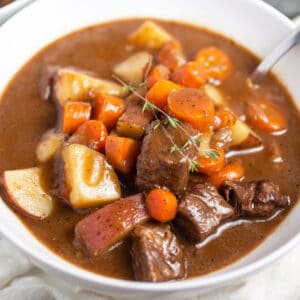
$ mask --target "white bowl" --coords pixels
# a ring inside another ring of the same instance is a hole
[[[4,6],[0,8],[0,24],[1,24],[18,11],[28,4],[34,0],[16,0],[11,3]]]
[[[8,82],[24,63],[30,59],[37,51],[54,40],[70,32],[88,25],[119,18],[142,16],[180,20],[200,25],[222,33],[228,36],[258,55],[262,56],[269,52],[283,37],[293,29],[294,24],[278,12],[260,1],[254,0],[228,0],[224,1],[216,0],[177,0],[169,1],[153,0],[149,1],[131,0],[124,1],[114,0],[107,1],[91,0],[60,0],[58,5],[57,1],[41,0],[34,3],[19,13],[0,28],[0,39],[1,43],[0,54],[0,92],[4,89]],[[43,246],[22,224],[10,209],[0,199],[0,231],[10,240],[27,254],[34,263],[46,271],[53,273],[82,287],[108,295],[123,298],[160,298],[169,296],[173,299],[180,299],[197,294],[202,294],[210,291],[236,282],[274,261],[288,251],[300,241],[299,229],[300,225],[300,206],[296,206],[286,219],[270,237],[253,252],[229,267],[205,276],[177,282],[169,282],[156,284],[124,281],[101,276],[81,269],[60,258]],[[300,47],[292,51],[278,64],[276,71],[300,107],[299,71],[300,67]]]

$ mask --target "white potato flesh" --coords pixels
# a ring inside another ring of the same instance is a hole
[[[55,130],[48,130],[41,138],[41,139],[38,144],[36,150],[36,156],[38,160],[38,161],[43,163],[49,161],[54,158],[55,155],[61,147],[65,140],[66,136],[64,133],[57,133],[53,131]]]
[[[68,200],[73,208],[86,208],[95,206],[114,201],[121,197],[121,192],[118,178],[113,169],[106,161],[104,155],[98,152],[93,150],[86,146],[78,144],[72,144],[65,147],[62,151],[62,155],[64,178],[64,182],[67,186],[68,195],[64,195],[64,198],[69,197],[65,200]]]
[[[127,83],[137,86],[139,84],[144,81],[144,74],[147,67],[151,65],[152,61],[152,55],[145,51],[144,51],[139,52],[134,54],[124,61],[120,63],[114,67],[113,72]]]
[[[212,100],[215,106],[224,106],[226,105],[223,94],[222,93],[219,89],[211,84],[206,84],[203,89],[205,94]]]
[[[245,123],[240,120],[237,120],[234,125],[230,128],[232,134],[231,136],[232,138],[231,147],[234,148],[244,149],[256,147],[260,146],[262,143],[262,141],[260,137]]]
[[[63,68],[65,69],[58,69],[55,74],[53,80],[53,96],[56,101],[62,106],[68,101],[87,101],[93,99],[94,96],[100,93],[103,93],[117,96],[122,97],[126,95],[126,93],[123,87],[115,82],[98,78],[73,69]]]
[[[148,49],[159,49],[169,41],[174,39],[170,34],[163,29],[163,28],[151,21],[146,21],[135,31],[129,36],[129,41],[134,44],[140,47],[142,47]]]
[[[25,215],[28,215],[36,218],[43,219],[48,217],[52,213],[54,205],[54,201],[52,197],[48,194],[45,183],[43,180],[43,172],[42,168],[38,167],[33,168],[17,170],[5,171],[2,178],[3,182],[4,189],[8,197],[8,199],[17,210]]]

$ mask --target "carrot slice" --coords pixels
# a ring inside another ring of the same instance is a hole
[[[167,105],[168,100],[167,100],[169,95],[172,91],[181,89],[181,86],[178,85],[168,80],[161,80],[157,82],[156,82],[149,91],[148,91],[146,96],[147,100],[151,102],[161,109],[164,109]]]
[[[169,69],[165,66],[160,64],[161,65],[157,65],[152,69],[147,77],[146,82],[147,80],[147,87],[150,88],[157,82],[164,79],[167,80],[169,79],[170,73]]]
[[[173,81],[174,81],[179,84],[187,87],[200,88],[205,84],[208,78],[208,77],[205,71],[202,66],[202,65],[197,62],[192,61],[185,64],[180,67],[173,73],[172,77]]]
[[[225,162],[224,150],[221,148],[222,149],[214,150],[218,152],[218,155],[216,159],[214,159],[202,153],[199,154],[196,160],[199,164],[199,166],[197,168],[198,172],[209,175],[221,170],[224,166]]]
[[[106,140],[105,151],[106,157],[109,163],[118,171],[122,173],[126,174],[130,173],[135,165],[138,155],[140,151],[141,143],[133,139],[129,138],[114,136],[108,136]]]
[[[156,188],[156,189],[151,190],[147,197],[146,198],[146,206],[149,213],[152,218],[160,222],[166,222],[170,221],[175,217],[177,210],[177,200],[174,194],[168,191],[161,189]]]
[[[89,103],[83,102],[74,102],[68,101],[63,107],[61,122],[61,128],[62,132],[68,134],[72,134],[81,124],[90,119],[91,111],[91,106]]]
[[[285,117],[280,109],[280,107],[273,103],[267,100],[263,99],[251,99],[247,104],[245,112],[246,114],[247,120],[260,129],[269,133],[283,130],[287,128],[287,121]]]
[[[217,48],[213,47],[209,47],[203,49],[198,52],[195,58],[195,60],[202,68],[210,78],[215,79],[222,81],[226,79],[231,73],[232,69],[232,65],[231,61],[225,53],[221,50]]]
[[[102,121],[108,130],[110,130],[115,127],[116,124],[119,118],[123,113],[125,109],[125,103],[123,99],[115,96],[107,95],[98,95],[94,101],[93,113],[93,117],[98,120]]]
[[[218,172],[214,173],[209,177],[209,181],[217,187],[220,187],[224,181],[229,180],[240,180],[244,177],[245,173],[245,171],[243,165],[238,161],[234,161],[228,164]]]
[[[74,142],[86,145],[95,150],[102,152],[104,152],[105,147],[105,143],[108,133],[106,128],[103,122],[102,121],[94,120],[88,120],[78,127],[74,134],[72,136],[70,140],[70,142]]]
[[[237,118],[236,117],[232,111],[227,110],[216,111],[214,118],[214,129],[217,130],[223,128],[232,126],[235,122]]]
[[[172,72],[173,72],[179,68],[179,67],[185,63],[186,63],[186,59],[183,53],[182,47],[180,43],[177,41],[173,40],[164,45],[158,54],[158,60],[161,64],[166,66]]]
[[[195,128],[202,132],[207,131],[214,123],[214,106],[212,100],[199,90],[191,88],[184,88],[179,90],[171,92],[168,98],[168,109],[171,114],[175,116],[179,119],[188,122]]]

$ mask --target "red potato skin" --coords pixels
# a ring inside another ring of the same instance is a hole
[[[0,198],[2,195],[5,202],[5,203],[15,210],[17,212],[26,217],[28,217],[35,220],[42,220],[44,219],[28,212],[21,207],[15,199],[15,197],[10,193],[4,178],[4,177],[3,173],[0,177]]]
[[[3,196],[5,203],[11,207],[19,213],[26,217],[28,217],[32,218],[36,220],[40,220],[42,219],[38,217],[31,214],[30,214],[20,207],[16,201],[14,199],[13,195],[12,195],[8,192],[8,188],[5,181],[3,173],[0,177],[0,196]]]
[[[126,198],[121,199],[100,209],[86,217],[77,224],[75,228],[75,240],[74,244],[90,256],[96,256],[113,244],[122,239],[127,234],[137,225],[148,221],[150,217],[146,209],[145,202],[143,194],[140,193]]]

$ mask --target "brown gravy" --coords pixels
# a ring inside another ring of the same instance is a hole
[[[79,68],[94,71],[102,77],[111,78],[111,70],[116,63],[129,56],[126,38],[144,20],[128,20],[114,22],[84,29],[54,42],[40,52],[27,63],[13,79],[1,99],[0,112],[0,171],[31,167],[37,164],[35,156],[35,148],[42,134],[48,129],[55,126],[56,116],[54,105],[41,100],[38,86],[41,70],[47,65],[75,66]],[[289,95],[274,77],[270,76],[263,86],[277,96],[282,104],[282,108],[288,116],[289,129],[286,134],[279,136],[271,136],[257,130],[264,142],[265,149],[258,153],[241,156],[246,172],[246,179],[270,178],[280,185],[282,192],[290,195],[294,204],[297,200],[300,180],[300,164],[298,152],[300,147],[300,140],[298,132],[300,126],[299,115]],[[83,268],[112,277],[132,280],[133,276],[127,240],[96,258],[89,258],[76,251],[72,244],[74,236],[74,226],[84,215],[76,212],[57,200],[57,208],[52,217],[44,221],[37,221],[19,215],[22,221],[35,236],[50,249],[62,257]],[[199,249],[181,238],[188,261],[188,277],[202,275],[216,270],[234,262],[259,245],[282,221],[288,213],[289,209],[270,221],[240,225],[228,229],[215,239]],[[232,41],[216,34],[199,28],[173,22],[156,21],[172,34],[181,42],[188,57],[193,57],[197,50],[205,46],[216,46],[224,50],[233,62],[235,72],[221,86],[223,92],[227,95],[233,109],[238,113],[240,112],[240,102],[245,96],[245,79],[259,62],[255,57]],[[280,167],[269,160],[268,144],[276,138],[283,154],[284,162]]]

